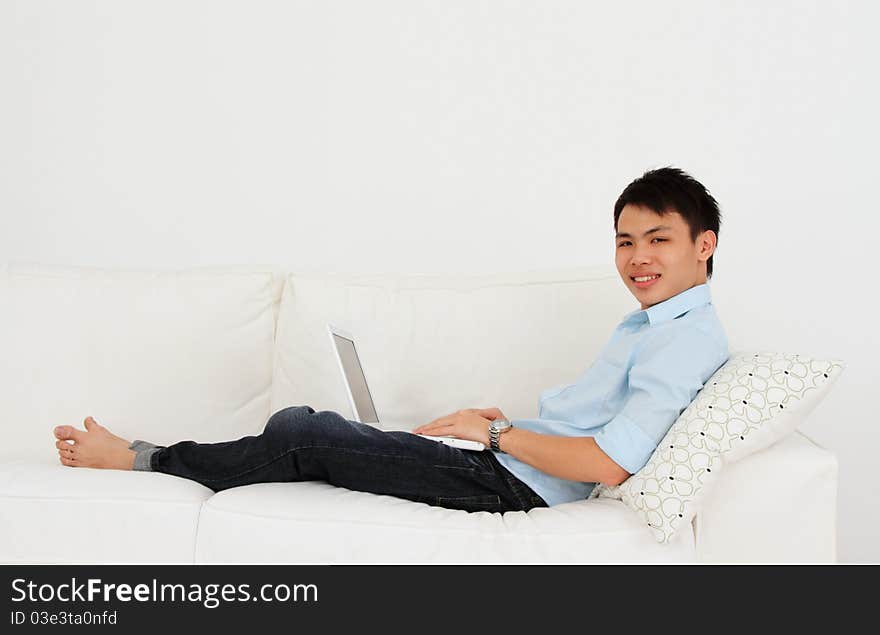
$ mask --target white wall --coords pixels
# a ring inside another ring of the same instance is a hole
[[[878,140],[877,42],[871,37],[880,13],[873,2],[572,2],[453,1],[289,2],[3,0],[0,4],[0,260],[104,266],[164,268],[221,263],[271,264],[297,269],[422,272],[519,271],[612,261],[612,204],[627,183],[648,169],[671,163],[690,172],[716,195],[724,215],[711,287],[733,349],[770,349],[836,357],[849,364],[841,380],[804,426],[804,432],[838,454],[841,465],[839,555],[842,561],[879,561],[880,493],[870,485],[880,434],[869,400],[877,374],[875,247],[880,239],[873,159]]]

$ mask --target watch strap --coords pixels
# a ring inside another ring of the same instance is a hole
[[[500,435],[505,432],[511,429],[513,426],[509,421],[505,419],[507,425],[502,428],[499,428],[494,425],[494,420],[489,427],[489,431],[490,449],[493,451],[504,453],[499,444]]]

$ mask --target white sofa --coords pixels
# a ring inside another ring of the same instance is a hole
[[[633,512],[618,500],[591,499],[523,513],[468,513],[338,488],[321,482],[256,484],[215,493],[197,483],[159,473],[68,468],[59,463],[51,429],[58,424],[78,425],[88,414],[120,436],[166,444],[185,439],[212,442],[259,433],[271,413],[292,404],[351,415],[324,327],[329,320],[355,333],[380,416],[417,424],[461,408],[499,406],[510,418],[535,417],[540,390],[572,380],[588,367],[623,315],[637,307],[612,266],[533,273],[467,276],[289,274],[271,267],[218,267],[166,272],[101,270],[12,263],[0,269],[0,398],[5,416],[0,455],[0,563],[137,563],[646,562],[828,562],[836,560],[836,457],[796,432],[769,448],[729,466],[689,530],[663,546]]]

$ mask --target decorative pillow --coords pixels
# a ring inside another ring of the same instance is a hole
[[[710,492],[724,465],[735,462],[774,443],[793,431],[824,397],[845,366],[841,360],[820,360],[801,355],[780,353],[735,353],[717,370],[671,427],[645,466],[616,488],[598,484],[589,497],[618,498],[639,514],[661,544],[668,542],[680,527],[689,527],[702,502]]]

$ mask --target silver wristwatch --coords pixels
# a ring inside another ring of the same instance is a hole
[[[503,452],[499,446],[499,436],[513,427],[509,420],[501,417],[490,422],[489,429],[490,448],[494,451]]]

